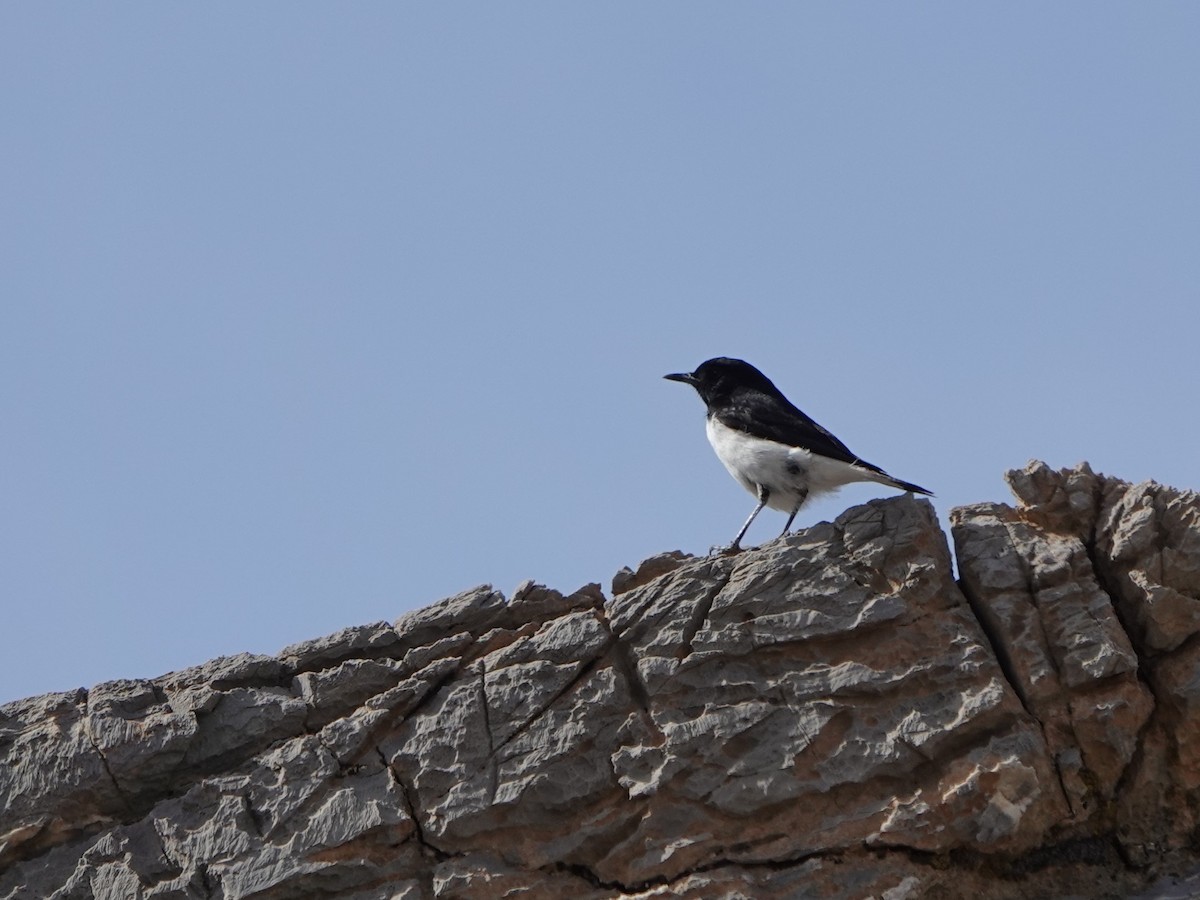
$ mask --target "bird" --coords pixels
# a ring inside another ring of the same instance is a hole
[[[809,498],[855,482],[872,482],[932,497],[930,490],[892,476],[879,467],[861,459],[840,440],[790,402],[762,372],[744,360],[720,356],[701,363],[694,372],[669,374],[664,378],[693,386],[707,406],[706,435],[718,458],[733,477],[757,499],[757,504],[729,547],[713,549],[736,554],[747,530],[764,506],[789,513],[781,537],[787,534],[798,512]]]

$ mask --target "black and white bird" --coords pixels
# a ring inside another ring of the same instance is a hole
[[[873,482],[911,492],[933,496],[926,488],[890,476],[882,469],[857,457],[845,444],[795,406],[756,368],[743,360],[721,357],[705,361],[694,372],[665,375],[666,379],[693,385],[707,406],[707,437],[722,464],[743,487],[758,498],[758,503],[726,552],[735,552],[751,523],[764,506],[790,513],[782,533],[787,534],[799,509],[814,495],[831,491],[853,482]]]

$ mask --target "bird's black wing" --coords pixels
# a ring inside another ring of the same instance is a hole
[[[726,426],[764,439],[809,450],[813,453],[886,475],[882,469],[861,459],[836,437],[784,398],[771,396],[758,392],[739,392],[737,396],[714,412],[715,417]]]

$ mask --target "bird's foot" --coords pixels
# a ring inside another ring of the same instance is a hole
[[[710,548],[708,556],[731,556],[741,552],[746,549],[735,543],[728,545],[715,545]]]

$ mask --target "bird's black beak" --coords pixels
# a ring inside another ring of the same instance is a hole
[[[696,379],[693,373],[677,373],[665,375],[664,378],[668,380],[676,381],[695,386]]]

